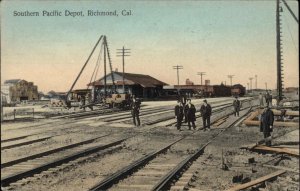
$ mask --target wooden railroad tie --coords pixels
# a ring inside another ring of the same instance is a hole
[[[227,189],[227,191],[236,191],[248,188],[264,182],[268,180],[270,180],[276,177],[285,173],[287,171],[283,170],[280,170],[275,172],[259,178],[244,184],[237,185],[231,188]]]

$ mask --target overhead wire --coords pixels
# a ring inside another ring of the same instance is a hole
[[[287,17],[286,18],[285,14],[283,14],[284,16],[285,22],[284,22],[289,32],[290,36],[292,40],[292,42],[294,46],[296,53],[298,53],[297,47],[295,43],[295,41],[291,32]]]

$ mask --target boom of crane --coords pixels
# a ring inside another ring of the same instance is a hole
[[[88,107],[92,107],[95,105],[124,108],[124,109],[129,108],[130,104],[130,95],[128,94],[123,93],[121,94],[117,92],[114,77],[114,73],[112,70],[112,64],[108,46],[106,36],[102,34],[96,43],[87,59],[76,78],[68,92],[66,98],[65,102],[67,107],[70,108],[75,105],[79,105],[71,102],[75,102],[74,101],[72,93],[73,89],[76,84],[82,73],[86,67],[95,50],[100,43],[101,41],[101,48],[100,53],[98,59],[99,57],[100,58],[102,50],[103,50],[104,69],[104,94],[101,98],[97,99],[95,99],[96,96],[89,96],[95,98],[92,101],[91,99],[84,104],[79,107],[83,108]],[[107,79],[106,81],[107,76],[106,65],[107,59],[108,59],[111,75],[113,86],[113,92],[115,92],[109,95],[108,96],[107,89]],[[94,76],[96,78],[97,71],[95,75],[96,68],[98,70],[100,64],[97,63],[93,74],[92,75],[90,83],[88,85],[87,89],[88,89]]]

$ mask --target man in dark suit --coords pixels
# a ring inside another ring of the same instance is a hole
[[[264,136],[264,138],[267,138],[271,136],[271,132],[273,132],[274,115],[273,111],[271,110],[269,106],[267,106],[261,115],[260,126],[260,131],[263,132]],[[270,140],[266,142],[267,147],[268,146],[271,146],[271,140]]]
[[[177,126],[177,130],[180,130],[183,118],[184,114],[184,111],[181,101],[178,101],[177,106],[176,104],[174,111],[175,109],[175,117],[177,121],[177,125],[175,126]]]
[[[207,129],[210,130],[210,118],[212,110],[210,104],[207,103],[207,100],[204,100],[203,103],[202,107],[201,105],[200,112],[202,117],[203,123],[203,127],[205,131]]]
[[[187,99],[187,103],[185,107],[186,114],[189,130],[191,130],[191,122],[194,130],[196,129],[195,120],[196,122],[196,115],[195,117],[196,110],[195,106],[191,103],[191,99]]]
[[[136,99],[135,95],[132,95],[131,106],[131,111],[133,119],[133,122],[135,126],[140,126],[139,112],[140,108],[140,104],[141,104],[140,100]]]
[[[240,105],[240,100],[239,102],[238,97],[235,97],[235,100],[233,101],[234,113],[235,111],[234,115],[239,117]]]
[[[265,100],[268,107],[269,105],[270,96],[268,90],[265,95]]]

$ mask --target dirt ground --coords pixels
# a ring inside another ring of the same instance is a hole
[[[101,180],[142,157],[183,136],[189,137],[171,147],[164,155],[159,156],[156,160],[167,159],[164,163],[181,159],[192,153],[217,134],[220,130],[225,128],[237,118],[232,115],[220,126],[213,126],[211,131],[198,130],[202,127],[202,119],[196,119],[197,131],[189,131],[186,124],[183,124],[182,131],[177,131],[175,126],[166,126],[162,123],[158,125],[135,128],[128,122],[104,123],[100,120],[86,120],[74,121],[70,119],[57,120],[47,125],[52,120],[43,120],[33,123],[5,123],[1,131],[1,139],[5,139],[28,134],[43,132],[43,134],[30,137],[26,140],[36,139],[40,136],[55,136],[44,142],[36,143],[18,148],[1,151],[1,163],[32,154],[70,144],[89,139],[109,133],[112,135],[101,139],[105,143],[123,137],[137,135],[118,146],[112,148],[105,152],[101,152],[77,159],[77,160],[45,172],[32,178],[20,181],[12,185],[8,190],[26,190],[30,191],[49,190],[87,190]],[[299,190],[299,157],[287,155],[282,155],[281,160],[276,159],[281,154],[271,153],[266,153],[241,149],[242,146],[253,144],[264,138],[257,126],[247,127],[242,122],[225,130],[206,147],[203,154],[190,165],[189,171],[196,173],[196,177],[189,185],[189,189],[208,190],[225,190],[240,183],[251,181],[281,169],[287,169],[286,173],[282,175],[275,181],[268,181],[255,190]],[[272,135],[285,134],[273,141],[273,145],[299,150],[299,128],[293,128],[275,127]],[[233,176],[242,175],[242,180],[233,184]],[[128,185],[133,180],[128,179],[122,182]],[[149,103],[148,107],[154,107],[157,103]],[[165,102],[165,106],[175,104],[172,102]],[[223,115],[219,114],[212,117],[216,119]],[[226,110],[223,114],[232,112]],[[248,111],[244,110],[241,115]]]

